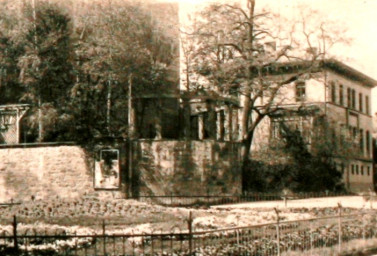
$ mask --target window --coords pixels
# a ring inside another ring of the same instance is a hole
[[[351,174],[354,175],[354,165],[351,165]]]
[[[368,165],[367,170],[367,175],[370,176],[370,167]]]
[[[272,117],[271,120],[270,133],[271,139],[277,139],[281,138],[281,132],[283,129],[283,127],[286,127],[292,131],[294,131],[299,132],[302,138],[306,144],[310,144],[311,142],[311,128],[312,126],[310,117],[306,117],[295,115],[289,115],[291,116],[279,117]]]
[[[298,81],[296,84],[296,100],[297,102],[302,101],[306,100],[305,99],[306,90],[305,86],[305,82],[303,81]]]
[[[366,131],[366,145],[367,155],[370,156],[370,132],[368,131]]]
[[[352,138],[355,142],[357,135],[357,128],[356,127],[352,127]]]
[[[336,86],[334,82],[332,81],[330,85],[331,87],[331,102],[336,103]]]
[[[352,126],[348,126],[348,134],[349,138],[353,139],[352,138],[353,135],[352,134],[353,129]]]
[[[280,137],[280,126],[278,121],[272,120],[271,123],[271,128],[270,135],[272,139],[276,139]]]
[[[349,107],[350,109],[351,105],[351,89],[349,88],[347,88],[347,107]]]
[[[366,114],[370,115],[369,101],[369,97],[367,95],[365,98],[365,106],[366,106],[365,110]]]
[[[352,109],[356,109],[356,99],[355,96],[356,98],[356,93],[354,89],[352,89]]]
[[[340,85],[339,88],[339,103],[340,105],[344,105],[343,92],[343,85]]]
[[[364,166],[361,166],[361,175],[364,175]]]
[[[363,98],[362,93],[359,93],[359,111],[362,112],[363,112]]]
[[[360,141],[360,151],[363,155],[364,151],[364,138],[363,129],[360,129],[359,137]]]
[[[359,175],[359,167],[360,166],[356,165],[356,175]]]

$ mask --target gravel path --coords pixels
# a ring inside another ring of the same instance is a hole
[[[361,196],[344,196],[340,197],[331,197],[319,198],[296,200],[288,200],[286,208],[283,200],[277,201],[255,202],[234,204],[232,205],[223,205],[210,207],[214,209],[237,208],[245,208],[259,209],[268,208],[270,209],[275,207],[280,209],[289,208],[320,208],[337,207],[339,202],[344,208],[356,208],[360,209],[365,208],[377,208],[377,201],[372,201],[366,200]]]

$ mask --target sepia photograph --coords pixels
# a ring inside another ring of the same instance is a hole
[[[0,0],[0,256],[302,256],[377,256],[377,82],[377,0]]]

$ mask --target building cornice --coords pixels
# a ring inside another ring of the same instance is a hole
[[[324,61],[323,66],[323,67],[332,71],[333,71],[338,74],[346,77],[354,81],[356,81],[362,83],[362,84],[372,88],[376,86],[377,86],[377,81],[372,78],[353,68],[339,61],[332,59]]]
[[[287,62],[280,62],[272,63],[269,65],[261,66],[262,72],[266,75],[277,75],[296,74],[301,72],[305,69],[305,73],[314,73],[319,72],[323,70],[329,70],[338,74],[354,81],[359,82],[364,85],[372,88],[377,86],[377,81],[372,78],[353,68],[337,60],[333,59],[328,59],[326,60],[322,60],[308,61],[304,60]],[[252,71],[258,74],[258,66],[253,66]]]

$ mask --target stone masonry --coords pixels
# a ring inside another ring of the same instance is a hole
[[[43,147],[31,147],[25,148],[21,147],[9,148],[0,148],[0,202],[21,201],[27,201],[34,198],[39,199],[54,198],[58,197],[63,198],[75,198],[90,193],[94,192],[93,185],[93,175],[87,163],[85,153],[83,149],[77,146],[45,146]]]

